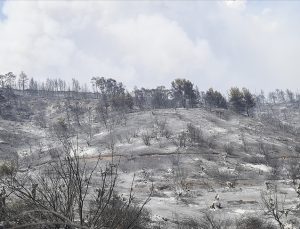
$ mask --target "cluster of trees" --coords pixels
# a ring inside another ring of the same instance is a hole
[[[6,73],[8,74],[0,75],[0,84],[1,88],[15,88],[16,82],[15,83],[16,79],[16,75],[15,75],[11,72]]]
[[[136,108],[141,110],[148,109],[175,108],[186,108],[205,107],[210,110],[214,108],[231,109],[237,112],[250,116],[256,105],[260,105],[266,103],[270,104],[283,103],[296,103],[300,104],[300,94],[295,93],[288,89],[285,91],[277,89],[266,96],[262,90],[257,96],[253,94],[246,88],[241,89],[234,87],[229,90],[228,96],[225,96],[220,92],[211,88],[206,91],[199,91],[197,87],[190,81],[186,79],[176,79],[171,82],[171,87],[159,86],[153,89],[136,88],[131,92],[127,91],[122,83],[111,78],[97,77],[93,77],[91,81],[93,90],[92,93],[87,85],[81,85],[79,81],[74,79],[69,83],[61,79],[47,79],[43,82],[38,82],[33,78],[29,78],[23,71],[17,77],[14,73],[10,72],[0,76],[0,89],[17,89],[31,94],[61,96],[82,96],[95,99],[99,99],[99,104],[106,113],[110,110],[129,110]]]
[[[81,85],[78,80],[77,80],[73,78],[71,82],[72,83],[67,83],[66,81],[59,78],[54,79],[48,78],[43,82],[39,82],[37,81],[33,78],[29,78],[26,73],[22,71],[18,76],[11,72],[9,72],[5,74],[0,75],[0,88],[5,89],[13,89],[32,92],[37,91],[60,92],[72,91],[73,92],[88,92],[88,88],[87,85]]]
[[[107,78],[101,77],[93,77],[92,79],[92,83],[97,97],[100,97],[102,105],[106,110],[107,113],[110,106],[112,109],[116,109],[127,108],[132,109],[134,104],[133,103],[133,99],[129,92],[126,91],[122,83],[118,82],[115,80],[111,78],[105,79]]]
[[[246,88],[240,89],[236,87],[231,88],[229,94],[229,101],[218,91],[211,88],[204,92],[199,92],[198,88],[193,85],[189,80],[183,79],[175,79],[171,84],[171,89],[166,89],[165,87],[161,86],[154,89],[139,89],[135,88],[133,97],[134,103],[139,109],[154,108],[175,108],[180,107],[185,108],[206,107],[210,109],[215,108],[219,108],[226,109],[231,108],[239,113],[246,114],[250,117],[252,109],[256,106],[256,96],[247,89]]]
[[[229,96],[229,100],[230,104],[234,110],[240,113],[242,113],[246,112],[247,115],[250,116],[251,109],[255,107],[256,104],[254,95],[250,93],[249,89],[243,88],[241,91],[238,87],[234,87],[230,89]]]
[[[37,85],[36,81],[33,80],[33,78],[29,80],[28,76],[22,71],[19,75],[19,77],[12,72],[8,72],[8,73],[1,75],[0,73],[0,86],[1,88],[12,89],[19,89],[24,91],[25,89],[29,89],[31,86],[33,90],[34,89],[38,87],[35,85]]]
[[[257,97],[258,97],[261,103],[265,103],[266,101],[270,102],[274,104],[279,103],[285,103],[287,102],[292,103],[299,102],[300,100],[300,95],[297,91],[296,93],[288,89],[285,90],[285,91],[278,89],[274,90],[276,91],[272,91],[268,93],[267,98],[262,90],[260,93]]]
[[[220,92],[216,91],[214,91],[211,87],[205,94],[204,98],[205,102],[209,107],[211,109],[213,107],[215,107],[227,109],[227,103],[226,99]]]
[[[137,107],[142,110],[150,108],[155,109],[157,109],[171,107],[170,98],[170,91],[163,86],[160,86],[155,89],[150,89],[140,88],[142,89],[135,88],[133,92],[134,104]]]
[[[197,94],[193,84],[188,80],[184,79],[176,79],[170,84],[172,85],[171,90],[172,97],[174,101],[176,106],[183,107],[185,108],[189,106],[191,107],[195,107],[197,103]]]
[[[190,108],[197,107],[199,97],[199,93],[198,89],[194,87],[193,83],[188,80],[184,79],[177,79],[171,82],[171,89],[168,89],[164,86],[159,86],[154,89],[150,89],[140,88],[142,89],[135,88],[133,93],[135,105],[139,108],[142,109],[152,108],[153,109],[177,107]]]
[[[44,82],[37,82],[34,78],[30,78],[22,71],[18,77],[11,72],[8,73],[0,76],[0,88],[5,89],[16,89],[33,94],[59,96],[73,96],[83,92],[89,97],[99,99],[99,109],[107,115],[110,110],[118,110],[127,111],[134,108],[145,109],[178,108],[178,107],[187,108],[191,108],[203,106],[209,107],[209,109],[216,108],[228,109],[228,103],[225,97],[219,92],[211,88],[205,92],[199,92],[198,88],[190,81],[186,79],[176,79],[170,83],[172,88],[168,89],[162,85],[154,89],[136,88],[131,93],[127,91],[122,83],[111,78],[97,77],[93,77],[91,81],[93,92],[89,92],[89,87],[80,85],[79,81],[73,78],[70,85],[61,79],[48,79]],[[230,91],[230,102],[236,111],[241,112],[246,112],[249,116],[249,111],[255,104],[254,96],[246,89],[240,91],[234,87]]]

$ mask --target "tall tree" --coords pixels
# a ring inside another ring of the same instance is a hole
[[[250,92],[247,88],[243,88],[242,90],[243,92],[243,96],[245,103],[245,107],[247,115],[248,116],[250,116],[250,112],[253,107],[255,107],[256,103],[255,104],[255,99],[254,95],[250,93]]]
[[[286,90],[286,94],[289,102],[291,103],[295,102],[295,96],[293,92],[291,90],[287,89]]]
[[[163,86],[160,86],[155,89],[152,90],[151,101],[152,106],[154,109],[161,108],[166,108],[168,105],[168,93],[167,89]]]
[[[205,94],[204,100],[205,98],[205,103],[209,106],[210,110],[212,107],[224,108],[227,109],[227,102],[225,98],[220,92],[216,91],[214,91],[211,87]]]
[[[38,90],[38,84],[32,77],[29,82],[29,90],[35,91]]]
[[[172,94],[175,104],[185,108],[189,105],[192,107],[193,107],[196,105],[196,101],[197,97],[192,83],[188,80],[184,79],[175,79],[171,84],[172,88],[171,90]]]
[[[244,111],[245,105],[243,97],[243,94],[238,87],[233,87],[230,89],[229,96],[229,100],[230,104],[235,111],[240,113]]]
[[[59,91],[65,91],[66,89],[66,82],[64,80],[58,79],[58,83]]]
[[[20,86],[20,88],[24,91],[26,88],[29,80],[26,74],[22,71],[19,76],[19,80],[18,82]]]
[[[72,78],[72,91],[77,92],[81,91],[80,90],[80,86],[79,81],[74,78]]]
[[[276,90],[276,96],[280,102],[286,102],[285,98],[285,94],[283,90],[277,89]]]
[[[15,75],[11,72],[7,72],[9,73],[5,74],[5,87],[10,89],[15,87],[15,85],[16,75]]]
[[[250,112],[253,107],[255,107],[256,103],[255,102],[255,98],[253,94],[251,94],[249,90],[245,88],[244,87],[241,91],[238,87],[234,87],[230,89],[229,96],[229,100],[232,107],[235,111],[239,113],[243,113],[246,112],[247,116],[250,116]]]
[[[258,101],[260,102],[258,103],[264,104],[265,102],[265,95],[263,90],[261,90],[259,95],[256,96],[257,100]]]
[[[97,77],[93,77],[92,79],[93,87],[94,85],[96,91],[100,93],[101,99],[101,101],[106,110],[107,111],[109,107],[113,108],[114,109],[124,108],[125,104],[125,107],[130,108],[128,105],[131,104],[132,97],[130,96],[129,98],[128,93],[126,96],[125,89],[123,85],[123,84],[111,78]],[[124,104],[124,103],[125,99],[127,102],[130,97],[130,102]]]
[[[46,80],[45,89],[48,91],[52,91],[53,93],[54,89],[54,84],[53,79],[47,78]]]
[[[275,105],[277,98],[277,96],[275,92],[270,92],[268,95],[269,100],[273,102]]]
[[[146,105],[146,95],[145,90],[144,88],[140,89],[139,90],[136,86],[134,89],[134,104],[141,110],[145,109]]]
[[[4,88],[5,86],[5,80],[6,76],[1,74],[0,75],[0,87]]]

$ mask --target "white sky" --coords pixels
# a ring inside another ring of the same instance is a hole
[[[17,74],[22,70],[30,76],[40,80],[50,77],[58,77],[68,80],[74,77],[87,84],[93,76],[111,77],[123,82],[130,90],[134,86],[155,87],[161,85],[169,87],[172,80],[177,77],[191,79],[202,91],[211,87],[226,92],[230,86],[244,86],[257,91],[261,89],[270,90],[277,88],[298,90],[300,83],[300,17],[299,12],[300,2],[295,1],[208,1],[88,1],[41,1],[5,1],[0,3],[0,73],[11,71]]]

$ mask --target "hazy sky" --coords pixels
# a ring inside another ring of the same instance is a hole
[[[257,91],[263,88],[267,90],[278,88],[298,90],[300,83],[300,1],[195,1],[83,1],[27,1],[5,1],[0,3],[0,73],[11,71],[18,74],[23,69],[29,76],[40,80],[50,77],[59,77],[68,80],[74,77],[83,82],[90,82],[91,77],[96,76],[111,77],[123,82],[129,89],[135,86],[154,87],[160,85],[169,86],[174,78],[188,78],[202,90],[213,87],[224,92],[231,86],[245,86]]]

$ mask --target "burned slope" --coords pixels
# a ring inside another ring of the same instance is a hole
[[[290,185],[293,162],[299,158],[299,134],[298,127],[299,109],[287,107],[288,112],[282,109],[283,104],[273,107],[273,111],[268,112],[268,106],[253,118],[245,117],[226,110],[207,110],[203,108],[185,109],[167,109],[144,111],[135,111],[131,113],[113,112],[106,114],[95,108],[100,105],[97,100],[61,99],[46,99],[29,99],[25,102],[30,109],[28,113],[30,118],[23,118],[17,121],[1,120],[0,144],[1,156],[5,160],[20,155],[19,159],[22,169],[26,167],[38,169],[48,161],[56,158],[51,152],[58,147],[53,131],[57,123],[65,125],[71,139],[76,140],[80,147],[80,155],[92,163],[101,155],[103,163],[111,161],[112,156],[120,161],[118,192],[125,196],[135,174],[134,190],[137,200],[142,200],[146,198],[150,188],[154,185],[154,192],[152,198],[146,207],[152,211],[154,224],[160,222],[163,227],[171,228],[181,220],[188,218],[197,218],[208,212],[224,220],[225,215],[233,221],[245,214],[253,214],[257,212],[262,212],[261,193],[267,189],[266,182],[278,185],[278,192],[285,195],[287,207],[297,203],[296,193],[293,185]],[[212,206],[217,195],[222,208],[212,210]],[[294,177],[296,183],[299,181]]]

